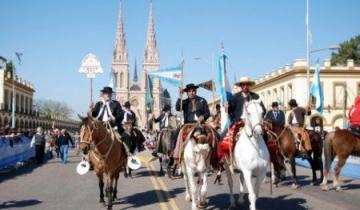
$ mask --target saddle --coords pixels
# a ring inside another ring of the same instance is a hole
[[[360,138],[360,126],[353,126],[349,128],[350,132],[356,136],[358,138]]]
[[[226,135],[218,145],[217,151],[217,155],[219,159],[222,159],[230,156],[230,152],[234,152],[233,151],[235,147],[235,142],[239,133],[240,133],[241,128],[244,127],[244,123],[243,121],[239,121],[239,122],[234,123],[229,129]]]

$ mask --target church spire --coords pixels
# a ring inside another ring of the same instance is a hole
[[[134,76],[133,80],[134,82],[138,82],[138,77],[137,66],[137,62],[135,58],[135,63],[134,67],[135,65],[134,70]]]
[[[124,30],[123,15],[123,11],[122,0],[120,0],[120,5],[117,24],[116,38],[114,50],[113,55],[113,61],[119,63],[128,63],[128,53],[126,45],[125,35]]]
[[[159,63],[158,48],[157,50],[156,40],[154,23],[153,14],[153,6],[152,1],[150,1],[150,5],[148,22],[147,33],[146,43],[144,57],[144,63]]]

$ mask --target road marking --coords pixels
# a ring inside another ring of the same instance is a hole
[[[164,192],[165,195],[173,210],[179,210],[179,209],[176,204],[173,198],[172,198],[166,185],[163,181],[161,177],[156,177],[157,180],[161,187]],[[153,172],[155,168],[154,167],[152,163],[151,163],[149,164],[148,164],[151,168]]]
[[[166,204],[165,202],[164,204],[164,199],[160,191],[160,188],[156,181],[156,179],[154,173],[149,169],[151,168],[149,164],[147,163],[145,163],[146,166],[148,171],[151,176],[150,175],[150,179],[155,190],[157,198],[158,198],[160,207],[161,210],[168,210],[168,208]]]

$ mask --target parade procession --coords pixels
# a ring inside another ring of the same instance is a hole
[[[2,0],[0,16],[4,26],[0,34],[0,209],[68,210],[97,209],[196,210],[200,209],[329,210],[360,209],[360,64],[359,1],[331,2],[323,0],[271,1],[162,0],[56,1],[34,0],[28,1]]]

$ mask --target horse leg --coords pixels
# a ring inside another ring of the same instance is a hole
[[[185,200],[187,201],[191,201],[190,188],[189,184],[188,175],[186,172],[186,168],[183,162],[182,165],[181,163],[183,169],[182,169],[184,173],[184,179],[186,192],[184,193],[186,193]]]
[[[233,192],[233,178],[228,164],[227,162],[223,164],[227,178],[229,190],[230,192],[230,208],[232,208],[236,207],[235,198]],[[221,176],[221,169],[219,171]]]
[[[177,164],[174,164],[172,171],[172,175],[174,178],[176,174]]]
[[[261,172],[257,174],[255,184],[255,189],[254,189],[256,197],[260,196],[259,195],[260,188],[262,183],[265,178],[266,174],[266,172],[267,166],[265,169],[260,171]]]
[[[255,193],[251,178],[252,178],[252,175],[250,171],[244,171],[243,173],[245,182],[248,190],[249,196],[250,206],[250,210],[256,210],[256,193]]]
[[[292,173],[294,184],[293,182],[292,188],[296,189],[299,188],[299,185],[297,180],[296,171],[295,157],[291,157],[290,159],[289,157],[291,168]]]
[[[334,178],[333,185],[336,191],[338,192],[342,191],[339,179],[339,175],[341,170],[345,163],[347,158],[349,157],[347,156],[338,156],[338,161],[335,168],[334,173]]]
[[[113,184],[113,178],[110,174],[107,180],[107,186],[108,202],[107,209],[110,209],[108,210],[112,209],[112,200]]]
[[[118,173],[115,177],[115,180],[113,190],[114,188],[113,193],[113,202],[116,198],[117,200],[117,188],[119,176],[119,175]]]
[[[207,172],[206,172],[202,174],[198,174],[200,175],[198,176],[202,178],[202,183],[199,184],[201,184],[200,193],[200,199],[199,208],[206,208],[207,204],[206,198],[207,192]]]
[[[196,184],[194,178],[194,174],[191,168],[190,167],[186,167],[186,171],[188,178],[188,182],[191,196],[192,206],[192,210],[197,210],[197,206],[196,201],[197,203],[196,194]]]
[[[105,203],[104,196],[104,191],[103,193],[104,187],[103,175],[99,175],[101,176],[98,176],[99,181],[98,185],[99,183],[100,197],[99,203]]]
[[[244,202],[244,196],[243,198],[244,186],[245,181],[244,178],[244,173],[243,175],[242,170],[239,175],[239,191],[240,189],[239,193],[240,191],[239,196],[239,201],[238,199],[239,204],[245,203]]]
[[[163,176],[164,174],[162,160],[162,155],[159,159],[160,165],[160,176]]]
[[[311,155],[312,152],[307,152],[307,158],[306,158],[310,165],[312,170],[312,181],[311,185],[316,185],[317,177],[315,166],[315,164],[314,160]]]

